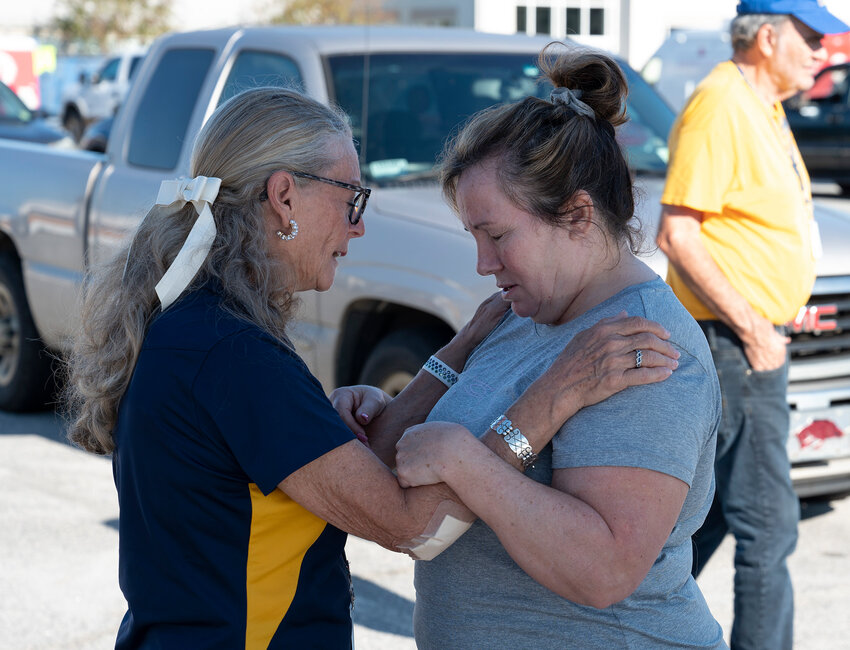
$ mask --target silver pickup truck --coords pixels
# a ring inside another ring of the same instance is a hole
[[[111,255],[148,209],[162,180],[187,174],[193,137],[219,102],[253,85],[293,84],[322,101],[335,101],[349,113],[359,148],[364,183],[375,188],[366,218],[368,236],[353,243],[330,292],[305,294],[294,338],[304,359],[326,388],[357,382],[376,384],[393,393],[403,387],[425,359],[470,317],[478,303],[495,289],[492,279],[476,275],[474,243],[440,198],[433,163],[447,135],[473,113],[494,103],[515,101],[531,93],[546,97],[550,89],[540,81],[534,59],[547,40],[450,30],[352,27],[324,28],[279,27],[230,29],[170,35],[154,43],[114,124],[106,154],[49,151],[41,147],[3,143],[0,152],[0,408],[18,410],[43,404],[50,365],[44,349],[62,351],[77,320],[76,295],[86,267]],[[792,327],[791,403],[795,413],[788,443],[800,495],[848,489],[850,480],[850,220],[818,206],[817,215],[826,248],[814,297]],[[652,247],[667,156],[666,139],[673,117],[670,109],[626,64],[622,64],[631,85],[628,123],[619,132],[642,193],[638,217],[643,223],[652,267],[663,276],[667,261]]]

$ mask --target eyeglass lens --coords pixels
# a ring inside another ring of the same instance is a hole
[[[349,222],[353,225],[357,225],[362,217],[365,206],[366,198],[366,192],[358,192],[355,196],[353,201],[349,203],[350,207],[348,218]]]

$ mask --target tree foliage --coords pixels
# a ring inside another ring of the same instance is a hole
[[[382,3],[377,0],[278,0],[272,3],[272,14],[269,21],[273,23],[302,24],[370,24],[391,21],[392,15],[382,9]]]
[[[106,51],[126,40],[146,42],[170,30],[171,12],[170,0],[60,0],[57,7],[57,16],[54,20],[54,26],[65,50],[72,46],[81,49],[95,49],[101,51]]]

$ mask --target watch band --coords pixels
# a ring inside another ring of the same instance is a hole
[[[502,437],[521,462],[523,469],[527,469],[533,465],[538,456],[534,452],[529,442],[519,429],[514,427],[512,422],[504,415],[500,415],[489,427]]]
[[[458,381],[458,373],[456,372],[446,364],[432,355],[423,366],[424,370],[435,377],[449,388]]]

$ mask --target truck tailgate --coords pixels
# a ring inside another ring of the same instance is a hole
[[[103,156],[87,152],[56,150],[41,145],[3,141],[0,145],[0,177],[2,184],[0,195],[0,229],[16,242],[18,256],[23,260],[22,269],[24,282],[34,320],[47,345],[55,348],[73,324],[74,303],[85,266],[85,238],[87,214],[87,199],[102,165]]]

